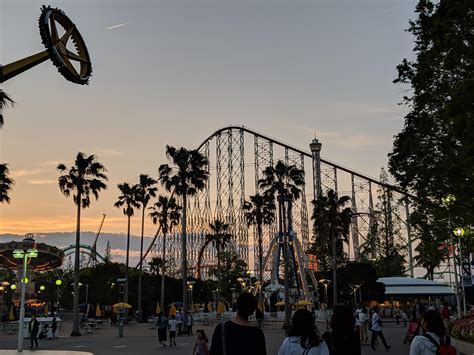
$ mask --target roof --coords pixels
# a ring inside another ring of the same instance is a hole
[[[419,296],[454,295],[454,290],[447,284],[425,279],[405,277],[387,277],[383,278],[380,278],[376,281],[384,283],[386,291],[385,292],[385,296],[393,296],[397,295],[402,296],[409,296],[407,295]]]

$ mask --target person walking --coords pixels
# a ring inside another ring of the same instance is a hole
[[[187,327],[187,331],[189,336],[192,336],[193,334],[192,328],[193,326],[194,321],[192,313],[189,313],[187,317],[187,324],[186,322]]]
[[[294,313],[292,320],[292,324],[289,330],[288,335],[284,340],[279,350],[278,355],[329,355],[329,350],[326,344],[319,335],[312,315],[308,310],[300,309]]]
[[[213,334],[210,350],[210,355],[266,355],[266,347],[264,334],[261,329],[250,325],[248,319],[257,309],[257,300],[255,296],[246,292],[239,295],[236,302],[237,311],[235,318],[229,321],[220,322],[216,327]]]
[[[172,345],[176,346],[176,339],[177,321],[175,316],[173,315],[172,315],[170,320],[169,321],[169,333],[170,347],[174,346]]]
[[[375,344],[378,336],[381,339],[384,346],[387,351],[391,348],[386,342],[383,332],[383,327],[381,318],[379,314],[379,310],[378,306],[374,306],[373,309],[373,313],[371,325],[372,336],[371,337],[371,348],[376,351]]]
[[[330,322],[330,326],[332,330],[324,333],[323,338],[328,347],[330,355],[361,355],[361,347],[359,335],[355,330],[355,318],[351,309],[344,305],[334,305],[333,312]]]
[[[158,336],[159,342],[162,347],[166,347],[167,333],[168,324],[168,320],[167,318],[163,316],[163,311],[158,314],[157,322],[157,326]]]
[[[208,340],[207,336],[205,334],[204,330],[201,329],[196,331],[197,338],[193,349],[192,355],[209,355]]]
[[[455,348],[451,346],[451,340],[447,334],[441,315],[434,310],[428,310],[421,316],[421,326],[425,334],[416,336],[411,343],[409,355],[434,355],[439,354],[439,348],[442,347],[449,351],[441,352],[444,354],[456,354]]]
[[[361,345],[368,345],[368,325],[369,321],[368,312],[367,308],[363,307],[359,314],[360,335],[360,339]]]
[[[56,316],[53,316],[52,323],[52,338],[55,339],[57,338],[56,334],[57,330],[57,323]]]
[[[38,348],[38,341],[39,323],[37,319],[36,320],[36,315],[32,315],[31,319],[29,323],[28,330],[30,334],[30,348],[33,348],[33,343],[35,344],[35,348]]]

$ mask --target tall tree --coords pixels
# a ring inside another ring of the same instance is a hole
[[[182,256],[183,310],[188,310],[187,289],[187,251],[186,228],[187,197],[195,195],[200,190],[204,189],[209,175],[207,168],[208,166],[208,159],[197,150],[188,150],[182,147],[177,149],[177,148],[167,145],[166,152],[168,158],[172,165],[164,164],[159,167],[159,180],[165,186],[166,190],[181,197],[182,201],[181,231],[182,243],[182,248],[181,252]]]
[[[474,124],[474,28],[474,3],[470,0],[455,1],[443,0],[438,1],[420,0],[416,7],[417,18],[410,22],[409,30],[415,37],[414,60],[404,59],[398,67],[398,77],[393,81],[409,87],[409,94],[403,98],[409,110],[405,117],[404,128],[395,138],[393,150],[389,156],[389,169],[400,185],[408,189],[417,197],[417,201],[412,201],[414,213],[425,216],[413,226],[413,231],[423,246],[417,250],[426,253],[431,250],[432,261],[440,260],[431,244],[435,241],[442,244],[448,238],[449,222],[469,224],[474,224]],[[441,200],[448,195],[456,196],[456,200],[447,210],[441,207]],[[427,259],[423,254],[417,258]],[[429,272],[432,266],[430,261]]]
[[[13,179],[10,178],[8,164],[0,164],[0,203],[9,203],[10,201],[9,193],[11,189],[14,182]]]
[[[178,225],[180,219],[181,207],[177,203],[175,197],[169,197],[159,194],[157,202],[149,209],[153,211],[149,214],[152,219],[154,224],[158,223],[162,233],[163,233],[162,250],[161,289],[161,293],[160,297],[161,307],[165,307],[165,278],[167,261],[166,254],[166,242],[167,234],[172,232],[173,228]]]
[[[57,167],[61,175],[58,179],[59,187],[64,196],[68,197],[72,195],[74,203],[77,207],[76,228],[75,258],[74,267],[74,289],[73,328],[70,336],[80,336],[79,325],[79,286],[80,264],[80,232],[81,210],[90,206],[90,196],[93,195],[97,201],[100,191],[107,188],[106,182],[108,177],[105,175],[106,169],[97,159],[95,155],[88,156],[80,151],[77,155],[73,166],[68,169],[65,164],[60,163]]]
[[[107,243],[104,255],[105,263],[109,264],[112,263],[112,252],[110,244],[110,240],[108,240]]]
[[[304,176],[304,170],[298,168],[294,165],[287,165],[282,161],[278,161],[275,166],[267,166],[263,172],[263,178],[258,181],[259,187],[264,190],[264,194],[272,198],[277,197],[279,208],[279,230],[280,234],[285,236],[284,248],[285,292],[285,313],[284,328],[287,329],[290,325],[290,312],[289,289],[290,276],[289,271],[289,262],[288,233],[289,219],[285,210],[285,202],[288,202],[288,210],[291,211],[291,204],[300,197],[302,187],[305,183]]]
[[[203,259],[204,252],[209,245],[211,245],[216,249],[217,261],[217,267],[219,270],[221,265],[220,252],[223,251],[231,242],[232,235],[233,234],[229,233],[230,225],[216,218],[215,221],[209,225],[211,232],[206,234],[203,245],[201,247],[198,254],[197,271],[197,277],[199,280],[200,276],[202,259]],[[218,280],[218,284],[220,284],[220,280]]]
[[[352,210],[348,207],[344,207],[351,199],[347,196],[343,196],[339,198],[333,190],[329,190],[326,195],[320,195],[318,199],[313,201],[314,208],[313,209],[312,219],[314,220],[314,233],[316,237],[316,244],[318,259],[322,262],[327,262],[326,255],[332,255],[331,261],[333,274],[333,303],[337,304],[338,293],[337,286],[337,272],[338,260],[343,259],[343,244],[349,242],[349,233],[352,215]]]
[[[114,204],[115,208],[119,208],[123,207],[123,214],[127,216],[127,239],[126,254],[125,277],[126,280],[124,286],[124,302],[128,304],[129,282],[129,260],[130,242],[130,238],[131,218],[134,214],[134,208],[140,208],[140,205],[137,201],[137,197],[136,186],[131,186],[129,183],[125,182],[117,185],[118,188],[121,194],[119,195],[118,199]]]
[[[258,251],[259,273],[259,304],[261,305],[263,301],[263,276],[264,272],[263,267],[263,227],[266,226],[272,225],[275,219],[275,210],[276,208],[273,196],[263,195],[257,193],[257,194],[250,196],[250,201],[245,201],[243,207],[245,218],[249,227],[254,226],[255,227],[258,240]]]
[[[4,120],[2,112],[4,107],[8,106],[9,104],[12,105],[14,104],[14,101],[9,97],[7,93],[0,89],[0,127],[1,129],[4,123]]]
[[[142,279],[143,257],[144,228],[145,220],[145,211],[147,206],[149,202],[152,197],[156,197],[157,187],[155,186],[158,181],[146,174],[140,174],[139,179],[139,183],[135,185],[136,193],[136,198],[137,202],[141,204],[142,213],[141,226],[140,258],[139,267],[138,294],[138,322],[143,322],[142,305]]]

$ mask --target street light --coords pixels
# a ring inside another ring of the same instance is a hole
[[[21,281],[21,290],[20,313],[19,325],[18,340],[18,352],[23,352],[23,335],[24,327],[25,305],[24,307],[25,300],[26,284],[28,280],[26,276],[27,270],[28,258],[34,258],[38,256],[38,250],[34,249],[35,243],[33,238],[33,234],[26,234],[22,244],[23,249],[15,249],[13,252],[13,257],[17,259],[22,259],[23,265],[23,269]]]
[[[325,302],[327,306],[328,304],[328,295],[327,291],[328,285],[333,281],[326,279],[323,279],[319,280],[319,283],[322,283],[324,285],[325,291]]]
[[[461,238],[462,237],[464,236],[465,232],[463,228],[461,227],[457,227],[453,230],[454,236],[455,234],[458,238],[459,252],[459,264],[461,283],[462,296],[463,308],[463,314],[466,315],[467,313],[466,299],[465,292],[463,265],[462,245]]]
[[[354,307],[356,307],[357,301],[356,296],[356,292],[361,286],[361,284],[351,284],[350,286],[353,291],[354,297]]]
[[[59,314],[59,291],[60,287],[62,284],[62,280],[58,279],[55,282],[55,283],[57,287],[57,291],[56,294],[57,292],[56,307],[56,314]]]
[[[190,294],[190,298],[191,312],[192,314],[193,300],[193,289],[195,282],[196,281],[187,281],[188,291],[189,289]]]
[[[456,302],[458,318],[461,318],[461,304],[459,292],[459,285],[457,269],[455,257],[455,246],[453,238],[453,233],[449,232],[452,227],[451,222],[451,215],[450,208],[456,201],[456,197],[450,194],[445,197],[441,198],[442,204],[441,202],[442,206],[446,208],[448,213],[448,230],[450,238],[450,242],[453,249],[452,256],[452,260],[454,271]],[[449,269],[451,264],[449,263]],[[449,252],[448,255],[449,257]]]

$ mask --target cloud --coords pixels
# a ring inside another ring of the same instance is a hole
[[[121,156],[125,155],[124,153],[117,150],[112,149],[110,148],[98,147],[94,150],[96,151],[98,156],[106,157],[115,156]]]
[[[53,184],[57,183],[59,181],[56,179],[36,179],[27,181],[29,183],[34,185],[38,185]]]
[[[43,169],[20,169],[18,170],[12,170],[11,175],[14,178],[32,176],[39,175],[45,172],[44,171]]]

